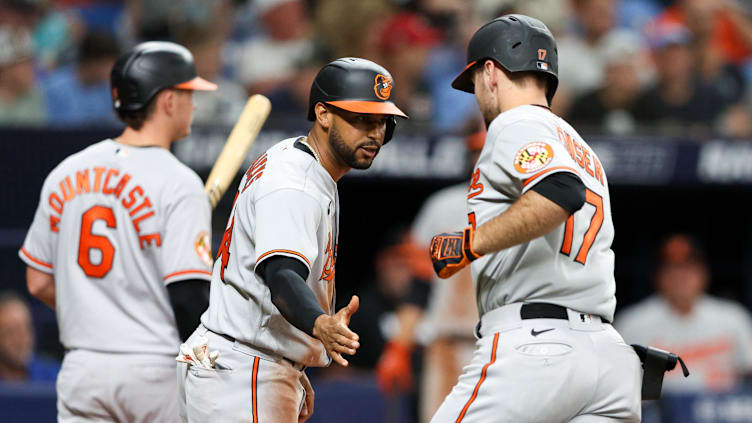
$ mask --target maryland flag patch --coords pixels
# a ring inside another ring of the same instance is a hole
[[[516,152],[514,159],[514,166],[517,171],[521,173],[529,173],[537,171],[544,168],[553,160],[554,154],[552,147],[548,144],[544,142],[533,142],[526,145]]]
[[[195,243],[195,249],[198,256],[201,261],[208,266],[212,266],[213,260],[212,262],[211,244],[210,246],[209,233],[206,231],[202,231],[197,237]]]

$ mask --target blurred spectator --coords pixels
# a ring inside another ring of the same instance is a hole
[[[636,129],[636,122],[632,112],[633,104],[641,94],[642,86],[638,71],[641,52],[639,41],[632,34],[620,32],[615,32],[607,36],[603,43],[603,50],[604,80],[600,87],[592,90],[575,99],[573,104],[569,111],[568,120],[575,126],[583,130],[609,134],[621,135],[633,133]]]
[[[707,37],[715,50],[721,53],[727,62],[740,64],[748,60],[752,51],[752,20],[748,19],[749,10],[742,9],[741,3],[736,0],[677,0],[675,5],[669,7],[656,19],[655,26],[659,27],[667,25],[683,25],[687,27],[697,36],[701,38]]]
[[[347,57],[351,56],[365,58],[371,60],[378,60],[378,37],[379,23],[383,22],[392,14],[392,0],[363,0],[353,1],[331,0],[318,0],[314,9],[315,25],[315,33],[329,50],[329,55],[333,58]],[[401,81],[401,76],[397,78]]]
[[[43,70],[52,70],[60,63],[71,58],[65,56],[70,53],[75,42],[79,38],[82,31],[82,27],[75,14],[55,9],[51,0],[0,0],[0,26],[8,25],[20,29],[24,29],[32,33],[35,61],[37,66]]]
[[[264,94],[275,90],[290,79],[294,71],[297,59],[313,48],[313,44],[310,38],[310,24],[305,4],[302,0],[259,0],[254,4],[257,8],[260,23],[265,30],[264,34],[249,39],[239,49],[237,60],[234,66],[236,76],[251,94],[259,93]]]
[[[193,123],[208,125],[234,125],[242,111],[248,97],[245,88],[240,84],[223,76],[222,71],[222,54],[225,38],[223,34],[210,27],[189,27],[180,37],[181,43],[193,53],[197,73],[207,79],[212,81],[218,85],[218,89],[214,91],[197,91],[193,94],[195,109]]]
[[[60,368],[59,363],[34,356],[34,337],[31,316],[27,303],[18,295],[10,291],[0,293],[0,382],[23,381],[55,381]]]
[[[184,0],[180,1],[168,0],[132,0],[125,2],[125,17],[124,21],[132,43],[150,40],[174,40],[186,27],[203,26],[212,26],[214,30],[225,35],[231,30],[231,26],[224,24],[230,21],[232,14],[232,0]]]
[[[472,7],[473,3],[457,8],[439,7],[440,1],[429,0],[428,17],[431,22],[440,23],[439,29],[445,33],[442,42],[431,50],[425,68],[425,78],[432,102],[432,128],[438,132],[445,132],[449,131],[458,132],[462,130],[467,123],[479,115],[474,96],[455,89],[451,87],[451,82],[466,65],[466,52],[467,46],[473,34],[483,23],[478,17],[477,11]]]
[[[615,322],[619,331],[627,342],[653,346],[679,354],[686,362],[691,374],[687,379],[682,378],[680,370],[668,373],[664,382],[664,392],[727,390],[734,388],[752,369],[752,321],[747,311],[735,302],[710,296],[704,293],[711,278],[702,249],[687,235],[673,235],[665,241],[660,250],[659,266],[655,274],[656,294],[616,315]]]
[[[398,82],[394,86],[391,100],[400,105],[410,117],[411,123],[429,120],[432,113],[432,106],[429,96],[424,76],[427,66],[428,55],[433,47],[437,45],[441,37],[440,32],[433,28],[419,15],[413,12],[403,12],[390,16],[380,27],[378,42],[381,63],[394,75],[398,75]]]
[[[68,127],[99,126],[120,126],[112,108],[110,88],[110,72],[115,61],[121,52],[115,40],[110,34],[99,32],[90,32],[85,35],[78,47],[78,59],[76,64],[63,67],[53,72],[42,84],[46,98],[48,116],[52,117],[49,122],[50,126]]]
[[[312,53],[309,58],[302,60],[297,64],[293,75],[290,79],[287,84],[268,94],[268,96],[273,105],[272,114],[277,117],[285,116],[298,120],[302,116],[306,116],[309,104],[309,98],[311,87],[315,78],[319,71],[328,63],[319,55]]]
[[[602,86],[604,81],[604,55],[607,51],[604,45],[610,34],[622,32],[628,34],[623,37],[632,37],[638,45],[640,36],[626,29],[616,29],[616,0],[573,0],[573,15],[577,29],[574,33],[560,37],[557,41],[559,57],[559,77],[560,85],[554,100],[553,108],[556,113],[564,115],[571,101],[587,92]]]
[[[634,115],[640,124],[648,125],[663,134],[670,135],[691,135],[695,137],[708,136],[712,134],[714,125],[725,109],[727,103],[716,88],[703,82],[696,72],[696,63],[692,45],[692,34],[684,27],[674,25],[663,28],[655,38],[657,80],[655,85],[646,90],[636,102],[634,108]]]
[[[47,119],[44,99],[42,94],[35,85],[35,77],[32,59],[32,42],[30,34],[22,28],[15,29],[5,26],[0,26],[0,126],[36,126],[43,125]]]

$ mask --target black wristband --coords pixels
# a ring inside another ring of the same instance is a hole
[[[312,290],[307,286],[306,282],[309,272],[306,266],[300,260],[284,256],[276,256],[265,259],[255,272],[260,275],[270,290],[272,302],[288,322],[300,330],[312,336],[315,320],[324,312],[316,300]]]

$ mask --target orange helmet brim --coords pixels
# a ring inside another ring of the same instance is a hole
[[[190,80],[173,86],[174,88],[188,90],[209,91],[213,91],[217,89],[217,85],[202,78],[198,76]]]
[[[345,110],[356,113],[379,114],[396,115],[405,118],[409,117],[395,105],[390,102],[362,101],[348,100],[343,100],[341,101],[331,101],[326,103]]]

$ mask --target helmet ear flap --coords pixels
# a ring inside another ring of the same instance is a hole
[[[384,145],[389,141],[390,141],[393,135],[396,125],[396,118],[393,116],[389,116],[386,122],[386,127],[384,139]]]

